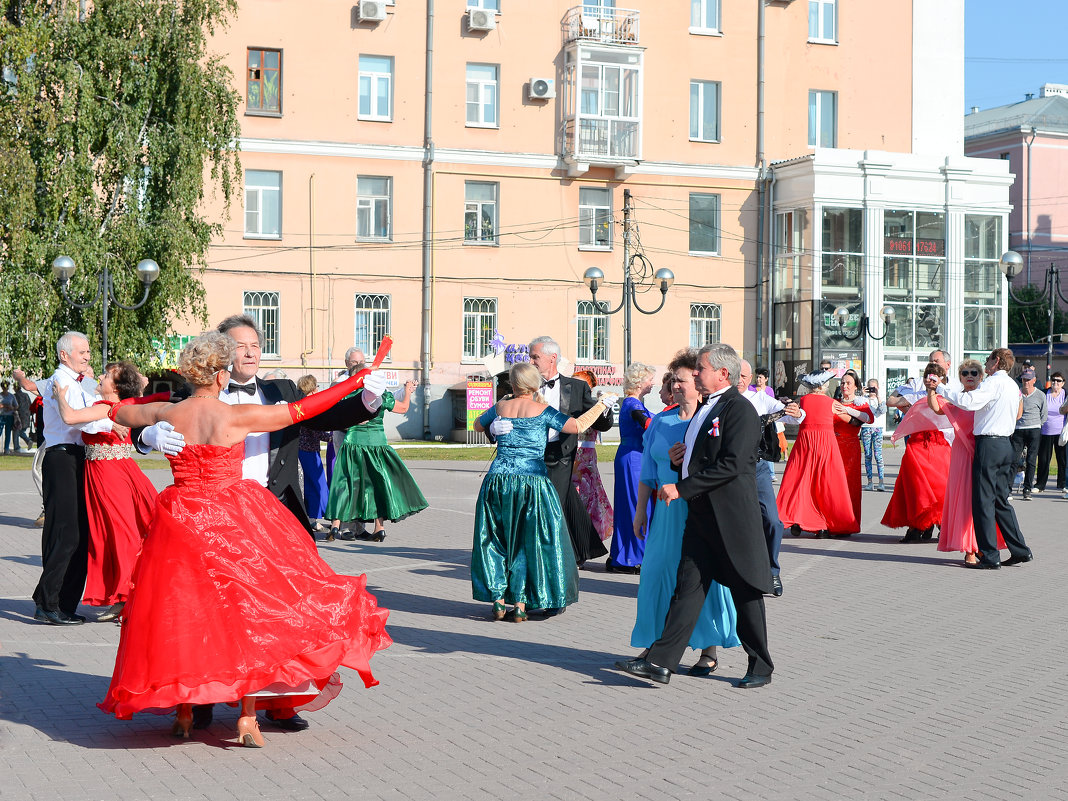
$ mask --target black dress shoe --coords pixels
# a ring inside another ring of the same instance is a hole
[[[306,730],[309,726],[309,723],[297,714],[287,718],[276,718],[273,712],[268,711],[265,716],[268,722],[275,727],[287,731],[293,732]]]
[[[908,527],[906,534],[903,538],[899,540],[899,543],[913,543],[921,541],[922,532],[916,528]]]
[[[629,660],[622,660],[615,663],[616,668],[635,677],[644,678],[662,684],[669,684],[671,671],[667,668],[657,666],[640,657]]]
[[[79,623],[84,623],[88,620],[86,617],[73,612],[64,612],[61,610],[60,614],[64,615],[70,619],[75,621]]]
[[[771,676],[762,676],[747,674],[734,687],[741,689],[753,689],[763,687],[771,683]]]
[[[1011,566],[1033,561],[1033,554],[1030,552],[1023,556],[1013,555],[1006,559],[1001,561],[1000,565],[1007,566]]]
[[[350,530],[341,530],[335,535],[336,539],[344,541],[355,541],[357,537],[355,533]]]
[[[77,619],[57,610],[47,610],[37,605],[34,616],[35,620],[52,625],[70,626],[71,625],[80,625],[85,622],[85,618]]]
[[[213,704],[207,704],[203,705],[194,705],[192,708],[193,721],[192,726],[194,729],[201,730],[208,728],[213,721]]]
[[[772,575],[772,595],[775,597],[781,597],[783,594],[783,585],[779,575]]]
[[[973,563],[964,563],[964,566],[969,569],[980,569],[995,570],[1001,568],[1001,563],[997,562],[991,562],[981,559]]]

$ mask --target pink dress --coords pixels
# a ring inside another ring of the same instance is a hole
[[[590,517],[599,538],[603,541],[613,534],[613,510],[601,480],[597,463],[596,443],[598,436],[598,432],[590,430],[578,436],[579,441],[575,456],[572,477],[572,482]]]

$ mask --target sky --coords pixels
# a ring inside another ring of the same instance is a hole
[[[1037,96],[1043,83],[1068,83],[1068,0],[965,0],[965,113],[975,106],[985,109],[1024,100],[1025,93],[1032,92]]]

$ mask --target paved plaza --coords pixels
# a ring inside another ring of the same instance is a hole
[[[707,678],[674,677],[667,687],[638,681],[612,669],[614,660],[637,653],[629,644],[639,577],[605,573],[602,560],[581,573],[581,600],[560,617],[517,624],[489,621],[487,604],[471,601],[469,575],[473,506],[485,464],[473,462],[417,462],[412,469],[432,508],[391,527],[384,543],[322,543],[319,551],[339,573],[367,573],[370,589],[387,609],[394,645],[372,659],[379,686],[366,690],[354,672],[342,668],[346,689],[328,708],[307,715],[312,728],[292,735],[263,727],[268,746],[260,751],[235,745],[236,710],[216,706],[216,723],[186,742],[169,737],[170,719],[144,714],[119,722],[96,709],[108,685],[120,629],[104,623],[65,628],[35,624],[30,597],[40,570],[40,530],[31,526],[41,504],[27,471],[0,472],[0,799],[155,799],[684,799],[1068,799],[1068,675],[1068,614],[1063,566],[1068,562],[1067,501],[1052,492],[1014,503],[1036,561],[998,571],[965,571],[957,555],[938,553],[933,544],[899,545],[900,534],[877,525],[890,494],[864,493],[864,533],[845,540],[785,539],[782,558],[785,595],[767,602],[775,683],[759,691],[737,691],[730,684],[746,672],[742,649],[721,650],[721,669]],[[901,448],[886,450],[890,476],[900,459]],[[150,471],[159,487],[170,481],[167,471]],[[610,486],[611,463],[601,468]]]

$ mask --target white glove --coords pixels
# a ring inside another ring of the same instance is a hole
[[[387,380],[384,374],[380,372],[373,372],[365,378],[361,395],[363,402],[368,411],[376,412],[382,404],[382,396],[387,388]]]
[[[605,409],[604,414],[615,411],[618,398],[618,395],[606,392],[599,395],[598,401],[605,405]]]
[[[512,421],[507,419],[498,417],[491,422],[489,428],[489,433],[493,435],[496,438],[509,433],[513,430],[513,425]]]
[[[185,447],[184,434],[174,430],[172,423],[162,421],[143,430],[140,438],[143,443],[152,449],[157,450],[167,455],[176,455]]]

